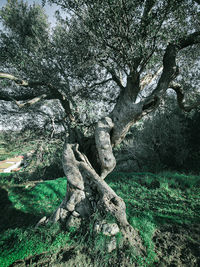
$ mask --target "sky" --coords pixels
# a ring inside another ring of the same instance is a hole
[[[54,16],[54,12],[59,8],[54,4],[52,5],[46,4],[44,7],[45,10],[47,15],[48,15],[48,19],[51,24],[52,27],[55,26],[56,20]],[[35,2],[37,4],[42,4],[42,0],[24,0],[27,2],[31,5]],[[0,8],[2,8],[7,2],[7,0],[0,0]],[[1,24],[0,26],[1,28]]]

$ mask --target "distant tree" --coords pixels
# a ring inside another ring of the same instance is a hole
[[[57,11],[58,24],[52,32],[49,31],[47,20],[41,8],[37,5],[29,6],[21,1],[9,0],[7,4],[1,11],[1,20],[5,28],[1,33],[1,58],[4,68],[0,74],[0,78],[11,80],[19,86],[34,89],[27,92],[26,97],[16,96],[16,100],[28,100],[32,105],[30,98],[37,97],[37,101],[44,99],[58,99],[65,110],[69,136],[66,140],[63,155],[63,166],[68,182],[67,193],[65,198],[50,219],[42,221],[59,221],[68,223],[79,218],[88,218],[97,210],[103,215],[110,213],[114,216],[125,238],[140,251],[142,246],[137,231],[127,222],[125,203],[108,185],[105,181],[106,176],[115,168],[116,162],[113,152],[113,148],[121,143],[132,125],[151,112],[157,109],[168,88],[173,89],[177,95],[177,101],[180,108],[188,112],[200,104],[198,93],[193,96],[193,104],[186,105],[184,101],[189,85],[192,92],[196,92],[190,76],[190,70],[194,73],[194,66],[199,67],[198,63],[200,38],[200,22],[198,1],[186,0],[140,0],[136,1],[128,0],[82,0],[78,1],[64,0],[49,0],[48,2],[56,4],[66,11],[66,18],[62,18]],[[80,115],[81,109],[80,104],[85,102],[88,107],[90,103],[105,103],[108,108],[102,115],[94,127],[89,118],[83,122]],[[3,94],[0,99],[10,100],[9,95]]]

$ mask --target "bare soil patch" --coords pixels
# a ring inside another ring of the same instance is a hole
[[[158,263],[154,265],[159,267],[163,266],[176,267],[180,266],[181,267],[200,267],[200,224],[194,224],[192,225],[167,225],[163,226],[158,230],[155,233],[153,240],[155,244],[155,250],[158,256]]]

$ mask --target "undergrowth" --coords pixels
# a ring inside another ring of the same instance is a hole
[[[14,173],[11,178],[16,183],[20,183],[25,181],[38,179],[35,177],[39,177],[44,180],[50,179],[54,179],[65,175],[61,166],[61,162],[63,147],[64,140],[63,136],[59,136],[51,137],[47,132],[46,136],[44,133],[29,131],[28,130],[24,132],[14,133],[6,132],[0,134],[0,161],[9,158],[21,155],[24,156],[24,164],[20,172]]]
[[[39,182],[27,182],[23,184],[16,184],[10,179],[11,182],[6,182],[7,175],[0,175],[0,206],[2,215],[0,218],[0,244],[1,248],[0,259],[0,266],[8,266],[17,260],[27,259],[36,255],[44,254],[47,259],[49,254],[53,255],[64,249],[74,249],[69,258],[66,253],[62,254],[61,261],[67,261],[69,266],[76,266],[73,264],[85,264],[93,266],[97,263],[103,266],[117,266],[117,262],[122,266],[136,261],[140,266],[154,266],[156,259],[152,238],[156,229],[164,224],[175,224],[183,225],[196,223],[200,223],[200,216],[198,212],[200,209],[200,177],[168,172],[157,175],[150,173],[111,173],[107,179],[108,184],[126,201],[128,219],[132,226],[138,229],[142,238],[147,251],[147,258],[136,258],[133,248],[125,247],[120,242],[120,233],[118,237],[118,248],[110,254],[105,252],[105,245],[107,241],[105,237],[100,235],[94,238],[93,232],[92,222],[86,232],[84,226],[82,232],[77,232],[76,229],[69,229],[67,232],[58,226],[48,226],[35,228],[36,224],[41,217],[50,215],[60,203],[66,191],[66,178],[61,178]]]

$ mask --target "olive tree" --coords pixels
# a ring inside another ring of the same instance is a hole
[[[61,17],[57,11],[58,24],[51,33],[48,29],[46,18],[38,6],[28,7],[26,3],[10,0],[6,6],[1,11],[1,19],[6,27],[5,31],[1,33],[1,58],[5,68],[0,74],[0,78],[14,81],[18,86],[30,89],[26,91],[26,98],[19,95],[15,97],[15,101],[24,100],[30,105],[43,99],[58,99],[63,107],[66,115],[66,124],[68,128],[68,135],[64,146],[62,164],[68,183],[66,195],[61,204],[50,218],[43,218],[40,223],[50,221],[68,223],[82,219],[89,219],[97,210],[103,216],[109,212],[115,218],[124,238],[139,250],[143,248],[137,231],[129,223],[126,216],[126,207],[124,201],[107,184],[105,178],[116,167],[116,161],[112,149],[120,144],[128,132],[131,126],[148,114],[156,110],[169,88],[173,89],[177,96],[177,103],[182,110],[189,111],[199,105],[198,93],[189,99],[185,98],[187,93],[196,92],[190,73],[190,65],[198,67],[200,35],[199,1],[185,0],[135,0],[81,0],[77,1],[65,0],[49,0],[48,2],[56,4],[66,13],[66,18]],[[96,124],[88,119],[84,123],[80,119],[80,105],[83,101],[88,107],[91,102],[96,105],[99,103],[108,107],[101,115]],[[0,99],[11,100],[9,95],[4,92]]]

